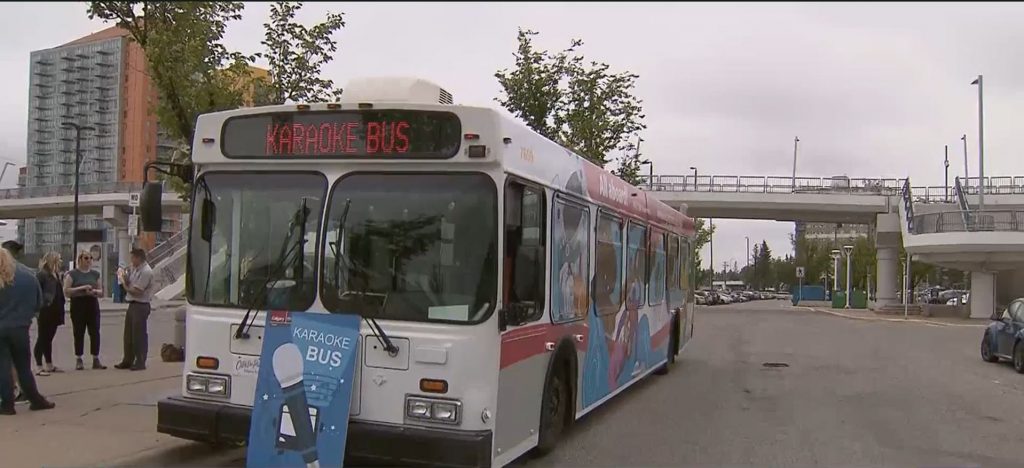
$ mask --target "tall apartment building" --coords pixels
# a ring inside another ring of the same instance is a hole
[[[146,61],[143,49],[127,37],[127,31],[112,27],[56,47],[31,52],[28,112],[27,169],[21,182],[24,187],[73,186],[75,173],[75,132],[60,126],[66,122],[93,127],[96,131],[83,131],[81,137],[82,160],[79,183],[84,190],[87,185],[143,181],[143,166],[160,152],[167,151],[165,139],[158,138],[157,121],[154,110],[158,92],[145,71]],[[52,250],[61,251],[67,259],[71,253],[73,216],[26,220],[20,223],[19,232],[28,253],[40,254]],[[116,236],[111,227],[98,216],[79,216],[79,230],[104,230],[105,252],[114,252]],[[168,223],[168,232],[156,235],[143,233],[136,242],[141,246],[149,247],[174,231],[177,223]]]

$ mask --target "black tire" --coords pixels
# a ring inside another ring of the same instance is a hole
[[[1014,346],[1013,359],[1013,366],[1015,370],[1019,373],[1024,374],[1024,342],[1019,342]]]
[[[999,359],[991,350],[990,335],[987,333],[985,333],[981,344],[981,355],[983,360],[987,362],[994,363],[999,361]]]
[[[557,445],[565,431],[570,414],[569,404],[571,400],[570,396],[571,386],[568,375],[568,367],[563,360],[549,375],[545,385],[542,403],[538,444],[534,451],[534,456],[544,456],[551,452]]]
[[[677,346],[679,331],[679,321],[678,315],[673,318],[673,323],[670,329],[670,334],[667,355],[667,362],[653,372],[656,375],[666,375],[669,373],[670,367],[675,362],[677,349],[678,345]]]

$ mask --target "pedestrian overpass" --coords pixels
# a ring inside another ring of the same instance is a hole
[[[877,251],[876,304],[896,304],[899,285],[898,251],[902,245],[918,261],[968,271],[972,274],[971,316],[989,317],[995,305],[1015,296],[1024,296],[1024,176],[955,179],[952,186],[912,186],[909,179],[882,178],[657,175],[644,178],[638,186],[667,204],[698,218],[753,219],[789,221],[867,224],[874,230]],[[982,182],[985,188],[985,211],[975,209],[979,202]]]
[[[117,234],[119,263],[128,264],[129,237],[128,232],[128,216],[132,210],[130,205],[131,193],[141,193],[143,184],[132,182],[79,184],[79,214],[100,216],[114,227]],[[0,219],[28,219],[58,216],[71,216],[74,212],[74,185],[60,186],[12,188],[0,190]],[[184,258],[187,231],[183,229],[152,249],[148,257],[161,288],[177,284],[183,286]],[[179,212],[187,206],[174,192],[164,192],[162,202],[164,207]],[[182,292],[169,290],[163,295],[172,298]]]

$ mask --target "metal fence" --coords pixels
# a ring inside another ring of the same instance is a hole
[[[690,175],[656,175],[652,177],[643,174],[638,187],[645,190],[658,191],[765,193],[835,193],[881,195],[899,195],[906,179],[890,178],[805,177],[775,176]],[[954,185],[946,186],[920,186],[910,188],[914,203],[955,203],[957,194]],[[985,194],[1024,194],[1024,176],[985,177]],[[980,178],[961,179],[963,194],[976,195],[982,182]]]
[[[1024,232],[1024,211],[999,210],[972,212],[966,218],[963,212],[959,210],[924,214],[914,216],[912,233],[917,234],[956,232],[983,232],[987,231],[1006,232]]]
[[[642,189],[656,191],[725,192],[754,193],[851,193],[875,195],[893,195],[898,193],[903,179],[826,177],[804,177],[768,176],[695,175],[655,175],[654,177],[642,176],[641,181],[637,186]]]
[[[11,199],[21,199],[58,196],[72,196],[75,192],[74,185],[63,185],[61,186],[27,187],[4,189],[0,190],[0,200]],[[79,184],[79,194],[123,193],[136,192],[141,192],[143,184],[138,182],[109,182],[105,183],[101,183]]]

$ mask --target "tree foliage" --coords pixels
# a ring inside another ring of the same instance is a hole
[[[336,97],[339,93],[331,80],[321,78],[322,67],[333,59],[338,46],[332,35],[345,25],[340,14],[329,13],[325,21],[308,28],[294,22],[295,15],[301,8],[302,2],[277,2],[271,7],[270,20],[264,24],[266,35],[262,43],[266,51],[251,55],[229,50],[222,42],[228,23],[242,19],[243,2],[155,2],[139,1],[117,2],[89,2],[87,13],[90,19],[98,18],[127,30],[129,38],[142,48],[147,58],[147,72],[158,92],[159,98],[154,110],[158,118],[161,129],[177,148],[170,160],[181,163],[190,162],[196,120],[201,114],[237,108],[250,98],[255,104],[283,103],[291,100],[320,101]],[[266,81],[253,74],[250,64],[265,58],[269,64],[270,81]],[[170,180],[171,186],[186,199],[192,188],[178,180]]]
[[[584,43],[575,38],[566,49],[555,53],[537,49],[532,42],[537,32],[519,28],[514,68],[500,70],[495,74],[504,94],[495,100],[538,133],[570,149],[599,166],[604,167],[611,161],[609,154],[614,151],[620,151],[616,175],[633,184],[638,183],[640,154],[632,140],[646,127],[643,123],[642,102],[633,94],[638,75],[626,72],[612,73],[610,65],[593,61],[587,62],[578,50]]]
[[[258,88],[261,94],[256,99],[258,103],[279,104],[290,102],[320,102],[335,101],[341,96],[342,90],[334,87],[334,82],[321,76],[323,66],[332,61],[339,46],[333,35],[345,25],[342,13],[328,13],[324,21],[311,27],[294,22],[296,14],[302,7],[302,2],[277,2],[271,6],[269,22],[264,23],[265,37],[261,43],[265,50],[255,57],[265,59],[269,65],[271,80]]]
[[[694,266],[696,274],[695,283],[698,288],[706,283],[710,284],[709,280],[711,273],[710,269],[705,269],[702,264],[701,252],[704,246],[710,242],[714,233],[715,227],[704,220],[698,218],[695,221],[697,231],[694,244]]]

